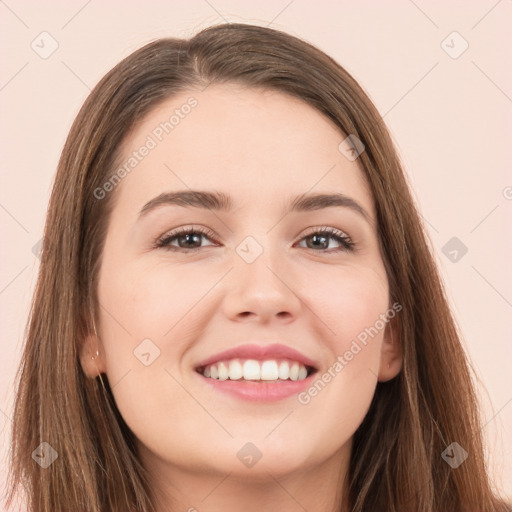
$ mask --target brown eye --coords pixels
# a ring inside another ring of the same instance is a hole
[[[326,252],[353,251],[355,245],[348,235],[333,228],[326,227],[315,231],[305,236],[302,240],[306,240],[306,248],[318,251],[323,249]],[[336,240],[337,243],[341,245],[341,248],[327,251],[329,247],[329,240]]]
[[[195,228],[185,227],[167,234],[166,234],[156,242],[156,248],[162,248],[174,251],[195,251],[201,248],[201,242],[203,238],[213,239],[213,233],[208,230],[204,230],[200,228]],[[178,244],[174,244],[175,240]]]

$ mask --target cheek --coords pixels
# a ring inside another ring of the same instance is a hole
[[[334,269],[333,267],[316,270],[312,286],[311,282],[301,298],[308,301],[307,305],[317,316],[321,320],[320,324],[325,328],[320,339],[328,340],[328,346],[338,354],[342,354],[350,348],[352,340],[357,339],[362,345],[366,344],[366,356],[375,351],[374,347],[380,345],[381,335],[385,326],[382,320],[388,308],[388,287],[384,268],[345,266]],[[375,343],[368,342],[375,339]],[[377,328],[378,334],[373,328]]]
[[[386,327],[385,316],[388,309],[388,290],[384,270],[377,272],[370,268],[365,269],[341,268],[333,273],[331,268],[329,273],[324,276],[318,275],[318,285],[308,296],[310,301],[309,305],[322,320],[320,330],[317,334],[323,339],[328,350],[329,358],[324,369],[319,372],[311,387],[299,396],[298,400],[308,412],[308,416],[316,418],[315,422],[327,434],[335,426],[337,434],[344,440],[348,440],[361,423],[370,405],[377,383],[382,342]]]
[[[204,417],[204,411],[191,396],[183,384],[188,368],[181,364],[191,341],[198,336],[194,331],[204,320],[202,310],[198,303],[199,299],[206,294],[218,278],[199,278],[197,273],[181,271],[178,266],[153,264],[150,268],[133,265],[123,266],[118,259],[116,264],[105,264],[99,291],[99,298],[101,303],[102,337],[106,358],[107,374],[117,406],[124,420],[139,439],[151,445],[158,452],[161,448],[157,444],[171,424],[174,437],[165,441],[169,453],[179,453],[183,448],[183,440],[191,438],[198,428],[197,417]]]
[[[132,349],[144,339],[149,338],[162,349],[179,351],[179,343],[170,343],[189,321],[189,312],[197,306],[199,301],[210,289],[214,280],[211,275],[201,278],[196,271],[183,271],[177,266],[172,267],[154,263],[151,268],[133,265],[118,266],[109,273],[105,267],[105,278],[101,284],[99,297],[106,311],[102,312],[105,325],[111,328],[110,337],[112,350],[123,350],[128,343]]]

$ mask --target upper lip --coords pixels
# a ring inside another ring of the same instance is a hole
[[[196,366],[196,370],[206,367],[206,366],[220,361],[238,358],[247,359],[263,360],[284,358],[299,362],[306,366],[316,370],[319,366],[314,361],[295,349],[278,343],[264,345],[252,344],[244,344],[223,351],[211,356],[204,360]]]

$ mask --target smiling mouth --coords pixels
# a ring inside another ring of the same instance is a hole
[[[268,383],[298,381],[304,380],[317,371],[315,368],[290,359],[272,359],[260,361],[253,359],[243,359],[238,358],[222,361],[196,368],[197,372],[206,378],[221,381],[232,381],[262,383]]]

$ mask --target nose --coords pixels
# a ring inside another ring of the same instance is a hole
[[[283,255],[270,255],[270,251],[265,248],[262,254],[252,263],[248,263],[241,258],[237,256],[232,270],[227,277],[226,285],[228,289],[224,301],[224,312],[230,320],[258,321],[260,323],[267,323],[276,318],[285,323],[290,322],[297,318],[300,312],[302,305],[296,290],[298,283]]]

